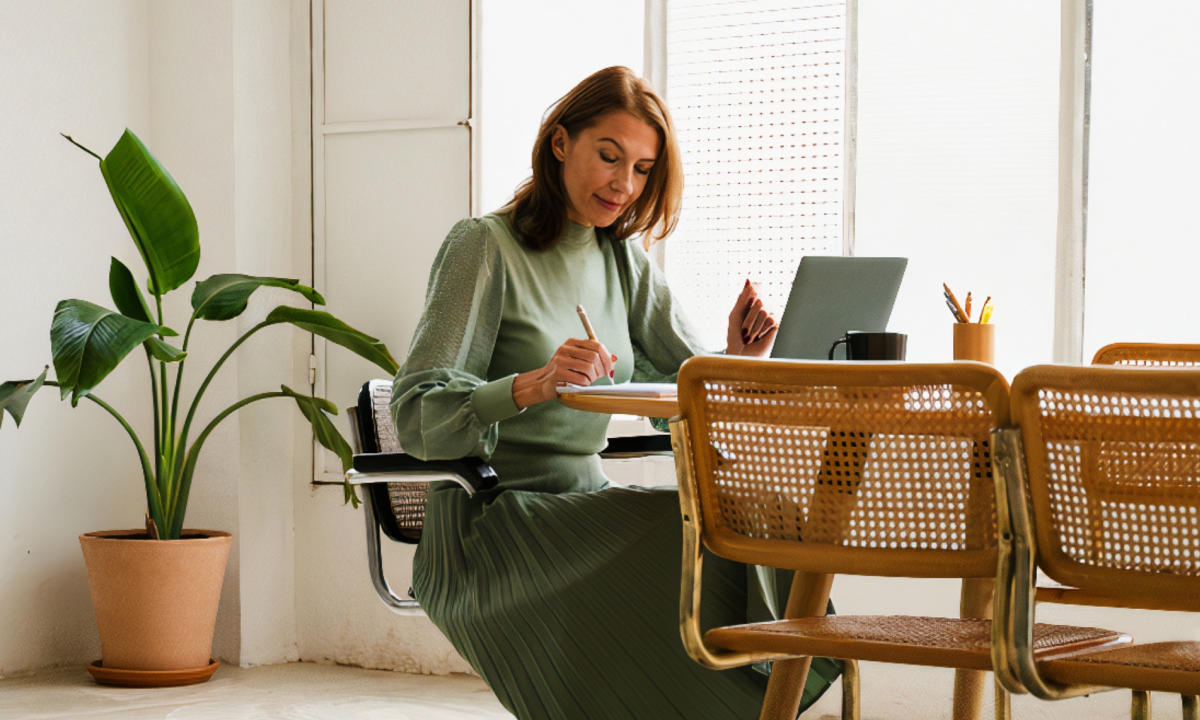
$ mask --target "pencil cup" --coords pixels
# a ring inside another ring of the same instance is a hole
[[[971,323],[955,323],[953,327],[953,359],[958,360],[972,360],[994,365],[995,325],[991,324]]]

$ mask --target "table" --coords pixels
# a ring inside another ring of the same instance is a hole
[[[568,393],[557,395],[560,402],[567,407],[583,411],[612,414],[625,414],[649,417],[661,417],[670,418],[679,414],[678,397],[654,398],[620,397],[601,395],[587,395]]]

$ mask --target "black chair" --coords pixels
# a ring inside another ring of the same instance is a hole
[[[456,481],[470,495],[494,487],[498,480],[496,472],[480,458],[427,461],[403,453],[390,412],[392,380],[370,380],[362,386],[356,406],[348,410],[356,443],[353,468],[346,475],[347,481],[361,488],[365,514],[369,568],[373,585],[384,604],[397,612],[420,608],[410,589],[407,598],[398,596],[390,587],[383,572],[381,533],[393,541],[409,544],[419,543],[423,526],[429,482],[444,480]],[[661,434],[648,436],[611,438],[601,457],[628,458],[671,454],[670,435]]]

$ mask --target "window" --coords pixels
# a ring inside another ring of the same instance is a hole
[[[623,65],[640,74],[643,67],[644,0],[613,0],[604,4],[602,13],[592,3],[566,3],[553,0],[482,2],[481,77],[481,114],[480,213],[489,213],[503,206],[531,172],[530,155],[544,111],[589,74],[608,66]]]
[[[682,150],[685,176],[684,214],[677,232],[665,243],[665,265],[673,290],[681,296],[710,347],[724,347],[725,319],[746,278],[754,279],[769,306],[783,309],[799,259],[806,254],[843,254],[849,240],[843,220],[851,178],[848,172],[847,108],[852,89],[847,40],[850,35],[853,3],[818,0],[667,0],[666,40],[667,92]]]
[[[904,256],[910,260],[888,329],[909,334],[907,354],[910,361],[939,362],[952,359],[952,319],[942,300],[942,283],[947,283],[961,300],[971,290],[976,310],[992,295],[996,328],[996,366],[1009,378],[1026,366],[1051,361],[1053,355],[1058,181],[1060,6],[1043,0],[1016,0],[1006,3],[964,3],[953,0],[906,0],[902,2],[861,2],[858,19],[858,133],[855,255]]]
[[[1194,170],[1200,163],[1200,141],[1196,140],[1195,123],[1200,104],[1192,79],[1200,72],[1200,51],[1189,31],[1200,21],[1200,5],[1173,1],[1150,12],[1135,3],[1096,2],[1092,26],[1090,135],[1087,152],[1086,266],[1083,362],[1088,362],[1097,349],[1112,342],[1196,342],[1196,272],[1200,265],[1200,244],[1196,240],[1195,219],[1190,210],[1200,192],[1200,180]]]

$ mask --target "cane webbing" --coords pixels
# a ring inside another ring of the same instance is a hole
[[[1058,682],[1072,684],[1097,684],[1190,695],[1200,694],[1200,642],[1163,642],[1141,645],[1132,645],[1044,663],[1038,667],[1047,678]]]
[[[751,562],[766,562],[760,553],[770,553],[776,566],[824,572],[959,577],[995,574],[995,512],[989,432],[1007,417],[1006,384],[998,373],[980,364],[914,365],[862,363],[770,363],[732,358],[696,358],[680,374],[681,411],[689,423],[706,543],[720,555]]]
[[[1154,367],[1200,367],[1200,345],[1192,344],[1119,343],[1115,343],[1102,348],[1094,355],[1092,365],[1112,365]]]
[[[395,516],[398,527],[402,530],[420,531],[423,527],[429,482],[405,482],[403,483],[388,483],[388,494],[391,512]],[[372,412],[379,452],[402,452],[390,410],[391,390],[391,383],[372,383],[371,389]]]
[[[1022,428],[1038,542],[1039,563],[1052,578],[1067,585],[1108,595],[1150,597],[1179,609],[1200,608],[1200,370],[1043,366],[1024,370],[1013,384],[1014,417]]]
[[[773,622],[713,629],[705,635],[715,646],[744,652],[753,648],[799,655],[811,654],[879,661],[981,670],[991,670],[991,621],[982,619],[898,616],[829,616],[783,620]],[[1034,626],[1034,653],[1039,659],[1106,645],[1121,639],[1120,633],[1097,628],[1041,624]]]

